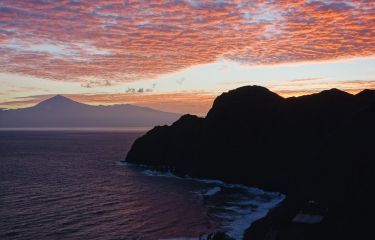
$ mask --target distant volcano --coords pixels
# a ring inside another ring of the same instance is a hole
[[[145,127],[170,124],[179,118],[178,114],[159,111],[154,109],[127,104],[104,106],[94,106],[80,103],[61,95],[56,95],[32,107],[12,110],[0,110],[0,128],[17,128],[36,127],[40,128],[47,127],[131,127]]]

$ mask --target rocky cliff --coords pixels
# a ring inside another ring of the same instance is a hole
[[[246,86],[222,94],[215,100],[211,109],[205,118],[188,115],[183,116],[171,126],[157,127],[135,141],[126,158],[127,162],[156,166],[168,166],[178,174],[209,178],[217,178],[225,181],[245,184],[282,192],[289,196],[307,200],[312,199],[319,201],[330,207],[335,216],[342,215],[343,226],[350,226],[350,229],[358,229],[367,223],[371,216],[366,210],[372,203],[369,199],[374,188],[375,110],[375,90],[366,90],[354,95],[335,89],[328,90],[315,94],[300,97],[284,98],[262,87],[256,86]]]

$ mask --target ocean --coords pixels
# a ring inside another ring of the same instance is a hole
[[[254,221],[265,216],[269,210],[278,204],[285,197],[278,193],[265,192],[260,189],[225,183],[216,180],[180,178],[168,173],[160,173],[144,167],[130,165],[123,163],[127,152],[136,138],[144,134],[141,129],[133,130],[110,131],[82,130],[55,130],[43,131],[30,129],[26,131],[0,131],[0,240],[17,239],[78,239],[104,240],[117,239],[143,240],[168,239],[198,239],[200,235],[216,231],[225,231],[235,239],[241,239],[245,230]]]

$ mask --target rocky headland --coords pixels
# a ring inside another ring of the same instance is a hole
[[[284,98],[261,86],[246,86],[221,94],[216,100],[205,118],[186,114],[170,126],[158,126],[136,140],[126,158],[127,162],[147,165],[162,169],[172,169],[177,174],[197,177],[221,179],[227,182],[240,183],[286,194],[287,198],[280,208],[270,212],[269,216],[256,223],[245,235],[250,239],[311,239],[307,236],[317,239],[360,239],[370,232],[371,219],[369,210],[372,206],[371,196],[374,188],[375,134],[375,90],[366,90],[354,95],[335,89],[328,90],[315,94],[289,98]],[[313,232],[319,234],[317,236],[305,230],[287,230],[293,228],[292,219],[301,209],[305,203],[311,201],[317,203],[324,208],[324,219]]]

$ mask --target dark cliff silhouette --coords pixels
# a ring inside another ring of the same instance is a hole
[[[178,114],[159,111],[149,108],[136,106],[128,104],[107,106],[93,106],[77,102],[63,96],[57,95],[38,104],[29,108],[10,110],[0,110],[0,127],[4,128],[31,127],[37,127],[41,128],[46,127],[148,127],[158,125],[170,124],[179,118]]]
[[[327,206],[332,224],[328,228],[327,239],[334,239],[338,237],[349,239],[357,239],[365,233],[364,229],[371,224],[369,209],[373,204],[370,197],[374,188],[375,134],[375,90],[366,90],[354,95],[335,89],[328,90],[315,94],[299,97],[283,98],[265,88],[257,86],[246,86],[221,94],[214,102],[213,106],[205,118],[189,115],[185,115],[170,126],[162,126],[156,127],[135,141],[126,158],[127,162],[156,166],[166,166],[174,168],[176,174],[208,178],[217,178],[225,181],[245,184],[285,193],[289,199],[297,199],[318,201]]]

